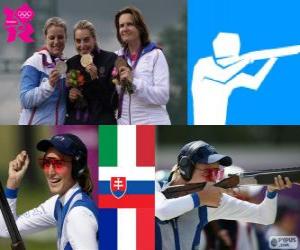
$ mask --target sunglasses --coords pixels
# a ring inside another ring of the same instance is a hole
[[[197,169],[196,167],[196,170],[201,171],[203,176],[206,178],[206,181],[211,182],[216,182],[222,180],[224,176],[224,169],[222,168],[215,168],[201,169]]]
[[[73,161],[67,161],[62,159],[48,158],[41,158],[39,159],[38,159],[40,167],[45,171],[49,171],[51,166],[52,166],[55,171],[55,172],[59,173],[67,167],[67,164],[65,163],[71,162]]]

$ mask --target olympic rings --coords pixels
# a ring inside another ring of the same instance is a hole
[[[18,17],[23,18],[30,18],[32,15],[32,11],[18,11],[17,14]]]

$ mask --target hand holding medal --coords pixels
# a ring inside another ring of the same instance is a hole
[[[59,59],[55,59],[57,60],[55,66],[53,64],[54,69],[52,71],[49,75],[49,83],[53,88],[58,80],[59,80],[60,76],[65,74],[67,70],[67,66],[65,62]]]
[[[134,86],[132,82],[132,73],[131,68],[127,63],[122,57],[118,57],[116,60],[115,65],[115,67],[112,73],[113,79],[113,83],[117,84],[122,85],[122,89],[124,87],[126,91],[130,94],[134,93]]]
[[[85,68],[89,65],[93,63],[93,56],[92,58],[91,54],[85,54],[81,56],[81,60],[80,61],[81,65]]]
[[[81,64],[86,70],[90,75],[92,80],[98,79],[98,73],[97,68],[93,63],[93,58],[91,54],[85,54],[81,56],[80,64],[81,62]]]
[[[56,84],[60,77],[60,74],[57,69],[54,69],[54,71],[53,69],[49,75],[49,84],[54,88]]]

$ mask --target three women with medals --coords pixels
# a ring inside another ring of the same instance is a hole
[[[43,124],[48,125],[71,124],[116,124],[116,117],[119,124],[171,124],[166,107],[169,97],[169,70],[163,51],[150,41],[148,30],[141,14],[137,9],[130,7],[119,11],[115,17],[115,24],[117,31],[117,37],[122,47],[116,54],[99,49],[97,44],[95,26],[86,20],[79,21],[74,27],[74,39],[75,47],[78,53],[67,61],[67,68],[61,57],[65,46],[66,34],[66,26],[60,18],[50,18],[58,22],[45,24],[45,39],[46,49],[38,54],[44,53],[37,62],[36,57],[28,59],[24,64],[21,79],[21,91],[20,95],[22,110],[19,124]],[[122,66],[118,70],[119,85],[112,84],[112,73],[118,64]],[[116,63],[117,55],[122,58],[122,63]],[[48,29],[52,32],[49,36]],[[67,78],[65,84],[65,74]]]

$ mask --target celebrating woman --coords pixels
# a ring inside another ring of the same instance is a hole
[[[58,125],[63,124],[65,116],[66,93],[65,82],[65,65],[62,57],[67,35],[67,30],[65,22],[61,18],[53,17],[46,21],[44,28],[45,45],[40,51],[36,52],[23,64],[20,85],[20,100],[22,109],[19,121],[19,125]]]
[[[12,212],[21,235],[29,235],[50,228],[57,227],[57,250],[63,250],[78,249],[95,250],[99,249],[99,241],[98,237],[99,225],[98,210],[95,204],[89,196],[92,191],[92,183],[88,166],[87,167],[88,152],[86,146],[81,139],[73,134],[60,134],[54,136],[50,139],[41,140],[37,145],[37,149],[44,152],[43,158],[39,159],[40,165],[44,173],[49,189],[53,196],[48,199],[35,208],[28,211],[22,215],[17,216],[17,205],[18,191],[30,163],[28,154],[24,151],[20,152],[13,161],[9,162],[7,185],[5,193]],[[2,215],[0,212],[0,237],[9,237],[9,233]]]
[[[117,32],[117,37],[122,47],[117,53],[127,61],[128,66],[122,66],[118,68],[119,77],[120,79],[118,88],[119,96],[118,119],[118,124],[170,124],[169,116],[166,109],[166,105],[169,99],[169,69],[164,55],[161,49],[157,47],[154,43],[150,42],[148,30],[141,14],[136,8],[128,7],[118,12],[115,17],[115,25]]]
[[[74,27],[74,40],[76,49],[78,54],[71,58],[67,62],[68,68],[67,81],[69,88],[70,86],[67,104],[67,112],[65,124],[116,124],[115,113],[117,106],[118,99],[115,87],[111,80],[111,73],[114,67],[116,56],[114,53],[105,51],[98,47],[96,39],[96,32],[94,26],[91,22],[84,20],[80,20]]]

